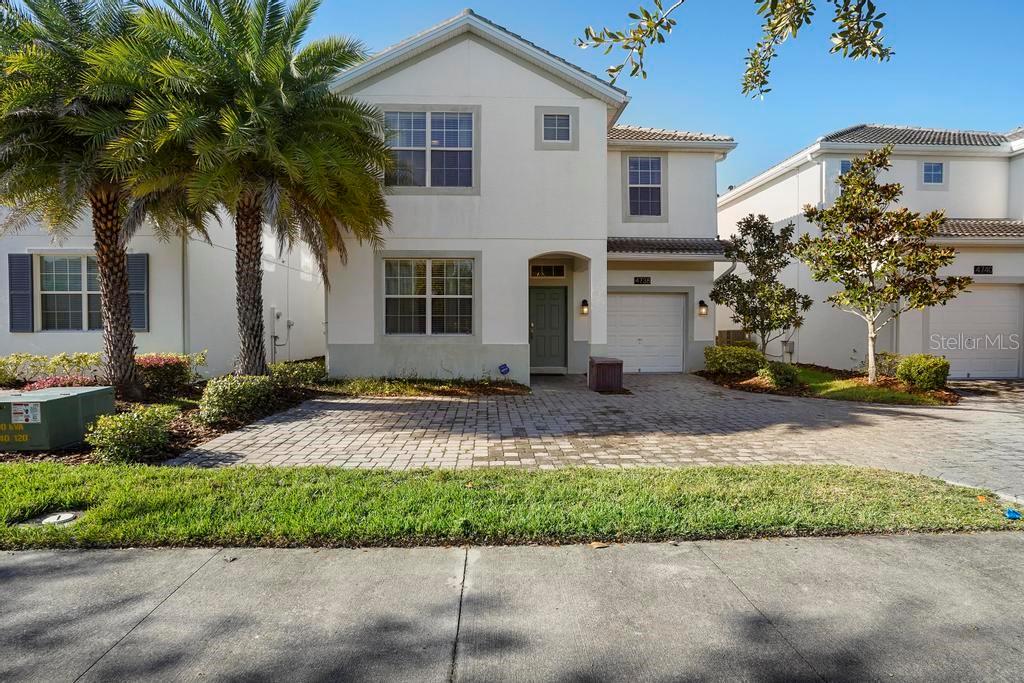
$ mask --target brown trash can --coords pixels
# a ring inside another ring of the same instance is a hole
[[[595,357],[591,356],[589,360],[588,385],[591,390],[599,392],[606,391],[621,391],[623,387],[623,360],[607,357]]]

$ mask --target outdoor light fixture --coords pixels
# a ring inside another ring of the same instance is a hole
[[[709,311],[708,305],[704,300],[700,300],[698,304],[698,312],[699,316],[707,316]]]
[[[580,307],[580,311],[581,315],[585,316],[589,314],[589,303],[587,299],[582,299]]]

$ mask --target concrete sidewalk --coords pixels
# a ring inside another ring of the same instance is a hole
[[[446,549],[303,550],[202,549],[0,553],[0,681],[232,680],[589,681],[606,680],[1019,680],[1024,666],[1024,579],[1020,572],[1024,533],[933,535],[632,545],[595,549],[588,546]]]

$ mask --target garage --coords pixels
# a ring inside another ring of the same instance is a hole
[[[1024,330],[1024,287],[1017,285],[975,285],[971,286],[972,291],[964,293],[944,306],[935,307],[929,310],[929,324],[928,349],[930,353],[945,356],[951,363],[951,378],[1017,378],[1022,376],[1021,357],[1021,343]]]
[[[684,341],[686,337],[686,294],[615,293],[608,296],[608,355],[623,360],[624,371],[629,373],[682,372]]]

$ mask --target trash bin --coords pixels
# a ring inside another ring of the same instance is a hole
[[[623,360],[607,357],[595,357],[591,356],[589,360],[588,383],[590,389],[597,392],[608,391],[621,391],[623,387]]]

